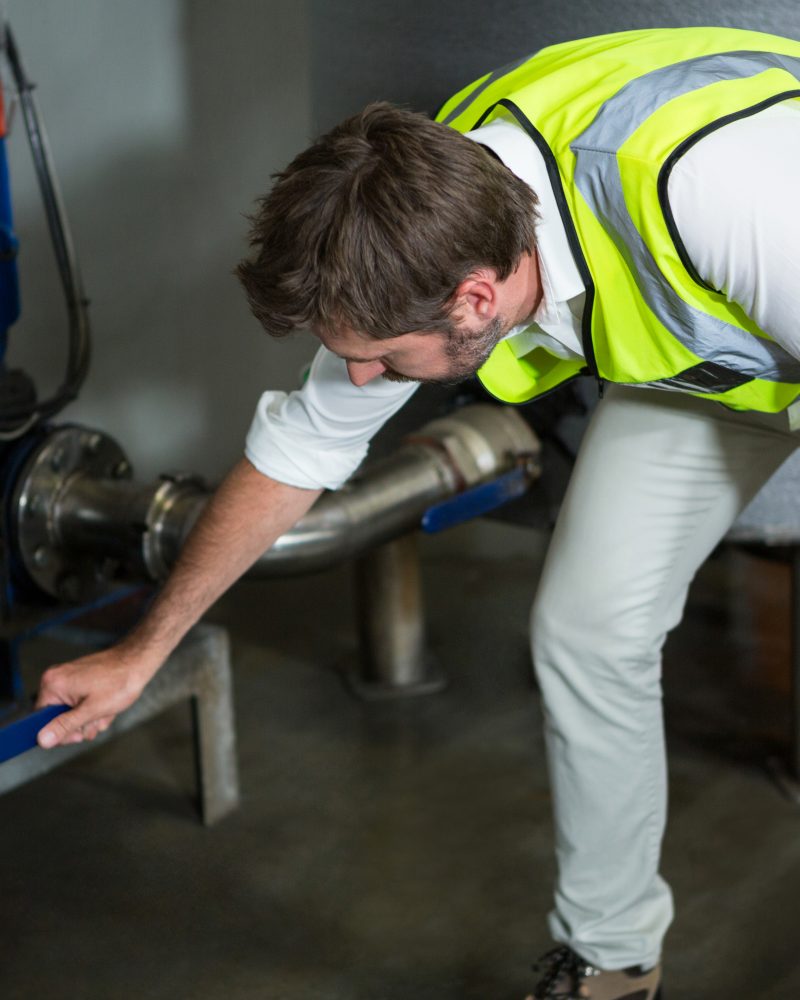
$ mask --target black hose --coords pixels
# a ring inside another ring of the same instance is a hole
[[[66,218],[57,187],[46,138],[33,94],[34,87],[25,74],[10,26],[6,23],[4,27],[4,49],[18,95],[37,177],[44,205],[47,223],[66,300],[69,324],[68,355],[64,380],[54,395],[47,400],[25,405],[0,407],[0,430],[8,432],[21,427],[27,429],[51,417],[76,398],[88,372],[91,350],[87,300],[84,295],[77,262],[72,245]]]

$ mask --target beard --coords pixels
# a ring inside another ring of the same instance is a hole
[[[448,362],[447,369],[440,377],[422,379],[406,376],[388,369],[382,373],[382,378],[391,382],[414,382],[447,386],[456,385],[473,376],[488,358],[497,344],[505,335],[510,327],[502,316],[498,315],[478,331],[465,331],[453,327],[446,332],[445,353]]]

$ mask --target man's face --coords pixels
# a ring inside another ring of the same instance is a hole
[[[482,365],[511,326],[499,315],[476,329],[465,329],[461,323],[448,332],[414,332],[387,339],[377,340],[350,330],[339,330],[334,333],[323,330],[315,331],[324,346],[346,361],[349,378],[354,385],[361,386],[378,377],[391,381],[454,384],[472,376]]]

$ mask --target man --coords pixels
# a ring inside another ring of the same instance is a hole
[[[689,581],[745,503],[795,447],[793,402],[800,393],[800,235],[795,165],[800,161],[800,42],[724,28],[635,31],[556,46],[480,79],[443,106],[440,124],[384,105],[371,106],[318,141],[281,173],[253,223],[254,259],[238,269],[255,314],[272,335],[308,325],[323,344],[302,392],[262,396],[242,460],[223,482],[147,618],[117,648],[47,671],[39,702],[75,705],[39,734],[42,746],[92,739],[134,700],[188,628],[267,546],[306,511],[322,488],[338,487],[358,465],[374,432],[412,393],[418,381],[453,381],[476,372],[492,394],[511,403],[531,400],[583,372],[594,376],[604,394],[586,436],[551,544],[532,620],[533,654],[544,701],[555,810],[559,877],[550,927],[559,946],[544,957],[534,997],[651,1000],[661,996],[661,948],[672,914],[670,891],[657,872],[666,796],[659,668],[663,637],[679,621]]]

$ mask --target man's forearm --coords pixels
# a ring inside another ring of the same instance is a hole
[[[293,525],[310,507],[320,492],[292,487],[275,481],[258,472],[247,459],[242,459],[231,471],[214,494],[189,536],[174,568],[148,614],[125,640],[125,645],[136,652],[154,672],[188,630],[202,615],[255,561],[276,539]]]

